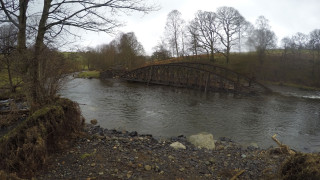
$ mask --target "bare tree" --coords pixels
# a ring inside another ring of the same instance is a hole
[[[177,10],[173,10],[168,14],[165,29],[169,42],[169,43],[172,47],[174,50],[177,57],[180,55],[180,42],[181,34],[184,22],[184,21],[181,17],[181,13]]]
[[[275,48],[276,46],[277,39],[275,34],[271,29],[268,21],[264,16],[260,16],[257,20],[256,23],[256,27],[251,36],[248,40],[248,43],[249,45],[254,47],[258,55],[259,60],[262,65],[263,62],[265,57],[268,50],[271,49]]]
[[[194,20],[192,20],[189,24],[187,28],[188,30],[188,41],[189,49],[192,53],[195,58],[198,59],[198,55],[200,47],[199,42],[199,30],[197,26],[197,22]]]
[[[282,56],[283,59],[286,60],[290,49],[291,43],[291,39],[288,37],[284,37],[281,41],[281,45],[283,49]]]
[[[202,11],[198,11],[194,20],[194,26],[198,28],[199,36],[198,41],[201,47],[205,49],[210,56],[210,61],[215,61],[214,54],[217,50],[218,43],[219,37],[217,33],[217,32],[219,28],[217,21],[217,17],[215,13],[213,12]]]
[[[295,51],[298,53],[298,57],[301,58],[302,52],[302,51],[307,48],[306,47],[308,42],[308,37],[307,35],[300,32],[296,33],[293,37],[292,35],[292,44],[293,42],[292,46],[293,46]]]
[[[243,22],[239,24],[238,39],[238,44],[237,42],[238,47],[238,51],[241,52],[242,52],[242,46],[245,45],[246,42],[252,33],[254,29],[253,25],[248,21],[243,21]]]
[[[317,56],[319,57],[317,57],[320,61],[320,29],[316,29],[312,31],[309,36],[310,36],[310,44],[312,44],[312,47],[313,51],[317,51]]]
[[[122,12],[127,13],[131,11],[137,11],[146,13],[155,10],[154,6],[147,5],[145,0],[103,0],[99,1],[87,0],[43,0],[43,9],[34,13],[28,13],[28,6],[34,6],[33,11],[39,6],[35,3],[30,5],[28,0],[10,1],[12,0],[0,0],[0,22],[9,22],[15,25],[19,29],[18,36],[18,49],[24,60],[24,51],[26,48],[26,31],[28,24],[28,19],[34,19],[36,26],[32,28],[36,31],[34,47],[32,58],[26,63],[30,64],[28,69],[30,80],[30,97],[32,100],[32,105],[37,106],[42,104],[44,99],[46,99],[46,94],[42,94],[41,87],[43,83],[39,82],[44,78],[41,77],[46,65],[46,60],[40,57],[42,52],[46,47],[44,44],[45,36],[52,38],[57,37],[61,32],[70,30],[66,27],[74,27],[92,31],[101,31],[109,33],[121,25],[114,16]],[[106,12],[109,12],[110,16],[106,17]]]
[[[134,33],[135,32],[128,32],[130,33],[121,34],[118,46],[119,54],[118,59],[119,57],[119,61],[123,62],[123,64],[127,69],[131,69],[136,66],[137,60],[138,62],[139,57],[143,56],[145,53],[144,49],[142,45],[137,39]]]
[[[99,48],[98,49],[99,54],[99,58],[101,62],[98,66],[100,67],[100,69],[104,70],[111,67],[116,65],[116,59],[118,52],[117,45],[115,40],[114,40],[109,43],[110,44],[103,45]]]
[[[312,31],[309,36],[310,40],[309,39],[309,44],[311,48],[310,48],[312,52],[313,66],[312,70],[312,74],[313,76],[315,75],[316,59],[319,61],[318,62],[318,70],[320,66],[320,29],[316,29]],[[317,51],[317,59],[315,56],[315,54]]]
[[[218,34],[220,38],[221,44],[223,45],[224,49],[222,52],[226,59],[227,63],[229,63],[230,57],[230,52],[232,47],[237,44],[240,38],[239,33],[240,35],[241,25],[245,23],[245,20],[243,16],[235,9],[231,7],[219,7],[217,11],[217,20],[220,25],[220,30],[219,28]]]
[[[1,72],[2,66],[7,72],[10,89],[11,92],[15,92],[17,87],[20,83],[20,79],[16,76],[20,73],[18,72],[19,67],[17,63],[14,51],[15,51],[17,44],[17,28],[15,28],[15,26],[6,24],[8,25],[6,25],[0,26],[0,70]],[[16,79],[16,82],[14,82],[14,79]]]
[[[151,60],[164,60],[169,59],[173,56],[171,56],[171,52],[167,49],[167,45],[166,45],[165,41],[162,40],[162,41],[157,44],[153,49],[154,52],[153,53],[151,58],[153,59]]]

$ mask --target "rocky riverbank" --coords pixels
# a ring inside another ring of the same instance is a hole
[[[140,135],[135,132],[121,132],[114,130],[103,129],[98,126],[86,125],[83,136],[75,140],[75,142],[70,144],[70,149],[56,154],[50,158],[43,170],[39,171],[36,178],[39,179],[229,179],[238,176],[238,179],[279,179],[280,174],[279,171],[281,164],[288,156],[281,153],[274,148],[260,149],[252,146],[244,147],[227,138],[219,138],[215,143],[215,150],[201,149],[191,144],[185,136],[174,137],[170,139],[157,140],[150,135]],[[174,149],[170,144],[180,142],[183,146],[179,149]]]

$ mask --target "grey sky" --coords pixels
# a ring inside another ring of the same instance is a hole
[[[149,55],[152,53],[152,49],[160,40],[163,35],[167,16],[170,11],[176,9],[182,13],[182,16],[187,23],[193,18],[197,10],[215,11],[218,7],[225,6],[230,6],[235,8],[249,21],[254,24],[258,16],[262,15],[269,19],[272,29],[276,34],[279,40],[286,36],[291,36],[297,32],[301,32],[307,34],[315,29],[320,29],[320,18],[319,14],[320,6],[320,0],[155,0],[161,6],[161,10],[144,15],[135,13],[128,17],[120,17],[126,22],[126,26],[119,29],[122,32],[135,32],[138,39],[142,44]],[[94,47],[101,44],[106,44],[115,37],[102,33],[85,32],[79,43],[80,46],[89,46]]]

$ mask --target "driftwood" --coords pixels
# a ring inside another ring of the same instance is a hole
[[[229,180],[236,180],[239,176],[245,172],[245,170],[242,170],[240,171]]]
[[[289,146],[283,144],[277,139],[276,138],[277,135],[275,133],[272,137],[273,140],[277,143],[279,147],[281,152],[286,154],[295,155],[296,153],[292,150],[289,148]]]
[[[30,110],[29,109],[26,109],[22,110],[13,110],[15,111],[11,110],[6,110],[0,111],[0,115],[6,115],[14,113],[15,114],[24,114],[29,113]]]

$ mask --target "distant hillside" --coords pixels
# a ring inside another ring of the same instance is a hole
[[[259,62],[257,54],[253,52],[245,53],[235,53],[231,54],[230,62],[231,63],[227,64],[224,57],[220,54],[215,54],[215,62],[209,62],[207,55],[201,55],[197,57],[193,56],[175,58],[167,60],[161,61],[156,61],[147,63],[146,65],[155,64],[161,64],[165,63],[186,61],[210,63],[228,68],[235,71],[248,76],[253,77],[260,81],[267,83],[272,83],[298,87],[308,89],[320,88],[320,59],[316,59],[310,53],[306,52],[298,56],[296,55],[284,54],[283,50],[274,50],[266,56],[262,64]]]

